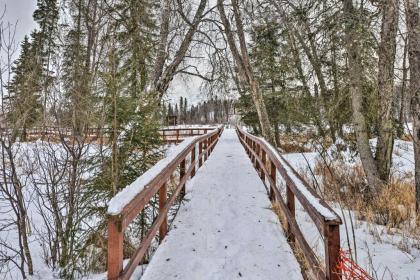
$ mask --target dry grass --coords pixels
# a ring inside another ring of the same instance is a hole
[[[317,164],[315,170],[315,174],[320,176],[325,198],[328,200],[340,202],[343,207],[356,211],[359,219],[386,226],[389,228],[407,228],[416,220],[415,203],[415,188],[413,180],[409,178],[395,178],[385,185],[377,193],[373,193],[367,186],[363,170],[361,165],[348,166],[341,162],[336,164],[332,164],[328,166],[322,163]]]
[[[308,148],[307,144],[311,136],[311,135],[306,134],[302,133],[282,133],[279,138],[280,139],[280,143],[279,148],[286,153],[296,153],[311,152],[311,149]]]

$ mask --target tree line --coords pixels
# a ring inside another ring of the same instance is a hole
[[[162,106],[163,113],[166,118],[171,117],[177,117],[177,124],[215,124],[230,123],[232,115],[235,115],[235,101],[231,99],[219,99],[217,96],[206,101],[200,102],[195,105],[193,104],[189,106],[187,97],[183,97],[181,96],[178,103],[173,104],[171,103]]]

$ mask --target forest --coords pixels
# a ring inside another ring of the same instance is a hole
[[[179,125],[220,125],[245,127],[250,133],[264,138],[283,154],[301,158],[296,168],[320,196],[337,207],[343,216],[349,216],[346,226],[355,235],[353,222],[373,226],[365,230],[378,239],[384,231],[398,241],[383,241],[409,256],[410,264],[398,271],[367,258],[365,268],[377,279],[418,279],[420,263],[420,5],[418,0],[58,0],[30,0],[37,3],[32,17],[37,27],[20,42],[15,35],[18,22],[7,22],[7,2],[27,0],[8,0],[0,13],[0,78],[1,88],[0,137],[0,279],[105,279],[107,263],[107,207],[110,199],[163,158],[167,150],[158,131],[168,125],[168,117],[175,116]],[[135,251],[135,238],[144,237],[157,215],[158,203],[154,201],[144,209],[129,229],[124,244],[124,257]],[[199,81],[198,92],[175,95],[172,87],[175,80],[185,84]],[[357,258],[358,245],[347,236],[346,242]],[[184,202],[178,199],[170,214],[171,221]],[[157,245],[147,252],[145,264],[152,258]],[[53,137],[46,132],[54,128]]]

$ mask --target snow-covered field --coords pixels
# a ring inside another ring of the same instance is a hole
[[[356,262],[376,279],[385,279],[416,280],[420,279],[420,241],[397,229],[389,229],[383,226],[369,223],[363,221],[357,220],[355,213],[348,210],[342,210],[337,206],[333,209],[341,216],[344,223],[340,230],[342,248],[346,249],[351,248],[353,253],[353,258],[357,254]],[[414,173],[414,159],[413,146],[412,142],[396,140],[394,148],[392,174],[397,177],[406,179],[412,177]],[[305,236],[322,260],[324,254],[323,241],[311,219],[304,211],[301,205],[297,204],[296,214],[298,222],[302,229]],[[315,152],[309,153],[294,153],[283,155],[299,172],[309,172],[309,166],[313,171],[319,158],[319,154]],[[342,153],[345,162],[350,165],[358,162],[359,158],[348,150]],[[371,143],[373,147],[377,141],[372,139]],[[352,222],[354,226],[354,235],[351,226]],[[330,149],[330,153],[334,149]]]

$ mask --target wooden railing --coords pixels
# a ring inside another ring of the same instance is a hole
[[[260,176],[269,191],[269,195],[273,205],[279,206],[283,216],[286,218],[287,222],[285,229],[288,237],[288,241],[296,245],[301,250],[312,273],[316,279],[339,280],[341,277],[338,267],[340,256],[340,238],[339,225],[342,224],[340,217],[323,201],[307,183],[279,153],[267,142],[263,139],[252,135],[237,127],[237,133],[241,142]],[[320,262],[305,238],[296,220],[295,211],[295,197],[299,202],[305,211],[313,221],[324,240],[325,254],[325,266]],[[286,183],[286,199],[284,199],[277,185],[277,174],[278,172]]]
[[[149,178],[146,173],[145,184],[135,186],[135,190],[128,187],[110,201],[108,211],[108,279],[129,279],[136,267],[140,264],[152,242],[159,231],[159,241],[164,238],[168,230],[167,218],[169,209],[176,200],[178,196],[185,193],[185,184],[188,178],[193,177],[198,169],[209,156],[213,150],[222,132],[223,128],[219,127],[204,135],[196,137],[180,145],[181,150],[170,158],[156,164],[153,168],[158,168],[158,172],[150,172],[154,175]],[[145,207],[155,195],[158,195],[159,203],[159,213],[148,232],[144,237],[126,265],[123,268],[123,250],[124,232],[130,224],[135,218]],[[179,169],[179,181],[171,197],[167,198],[167,182]],[[121,205],[117,197],[121,198],[124,202],[126,194],[132,198]],[[137,194],[133,195],[136,189],[140,190]],[[142,176],[138,180],[142,181]]]
[[[216,129],[216,127],[202,126],[204,127],[177,127],[163,128],[159,129],[159,133],[163,142],[169,144],[173,143],[177,144],[181,142],[185,139],[189,137],[206,134],[209,131]],[[62,136],[65,137],[70,137],[73,135],[73,131],[71,128],[67,128],[47,126],[48,127],[33,127],[26,130],[26,137],[29,139],[39,139],[43,138],[54,137],[58,139]],[[106,128],[88,128],[83,131],[84,136],[85,136],[92,141],[99,140],[97,139],[101,138],[103,142],[108,140],[105,135],[109,134],[110,129]],[[0,129],[0,135],[11,135],[12,131],[11,129]],[[22,134],[21,132],[17,134]]]
[[[185,138],[200,135],[207,134],[208,131],[213,130],[216,128],[214,127],[193,127],[187,128],[189,127],[182,128],[174,127],[172,128],[163,128],[159,130],[160,136],[161,134],[162,140],[166,143],[174,143],[176,144],[182,142]]]

